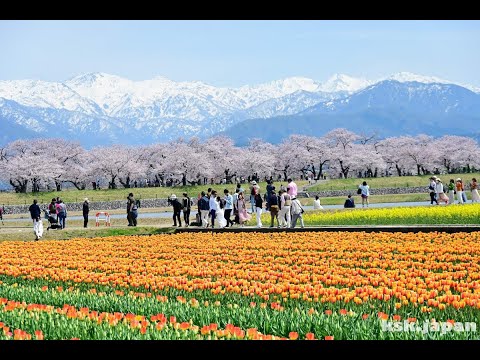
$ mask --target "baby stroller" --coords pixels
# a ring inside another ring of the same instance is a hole
[[[47,231],[50,229],[61,229],[61,225],[58,222],[58,218],[57,214],[48,214],[50,213],[46,210],[44,210],[45,218],[46,219],[48,220],[49,224],[48,228],[47,226]]]

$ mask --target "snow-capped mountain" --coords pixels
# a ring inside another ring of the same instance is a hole
[[[324,83],[320,86],[319,90],[329,93],[341,92],[352,93],[362,89],[374,83],[370,81],[363,78],[355,78],[342,74],[334,74]]]
[[[437,83],[444,84],[453,84],[461,86],[466,88],[476,93],[480,93],[480,88],[471,85],[459,83],[454,82],[436,77],[432,76],[428,76],[420,75],[408,72],[400,72],[378,80],[377,82],[389,80],[397,81],[402,83],[409,82],[417,82],[427,84]]]
[[[88,114],[97,114],[101,115],[102,111],[95,102],[91,101],[87,98],[83,97],[66,85],[61,83],[41,81],[37,80],[16,80],[14,81],[0,81],[0,98],[16,101],[18,104],[33,107],[63,109],[73,111],[77,111]]]
[[[104,73],[89,73],[76,76],[62,83],[33,80],[0,81],[0,130],[0,141],[7,142],[22,137],[52,137],[64,136],[91,145],[116,142],[139,143],[163,142],[180,137],[200,136],[205,137],[221,132],[242,121],[250,119],[266,119],[299,114],[340,114],[348,109],[384,111],[394,103],[402,105],[409,112],[420,109],[436,113],[441,109],[447,109],[452,114],[457,114],[462,105],[462,98],[447,91],[443,86],[454,84],[442,79],[403,72],[375,81],[335,73],[323,83],[304,77],[292,77],[261,84],[243,86],[238,88],[216,87],[200,81],[179,82],[160,76],[149,80],[135,81]],[[383,90],[372,97],[372,91],[377,87]],[[428,94],[442,94],[443,98],[432,97]],[[389,87],[384,86],[389,82],[397,85]],[[474,108],[465,110],[466,114]]]
[[[321,136],[335,128],[345,128],[360,133],[376,133],[380,137],[418,134],[423,133],[435,136],[448,135],[475,136],[479,134],[478,126],[480,122],[480,95],[460,86],[452,84],[409,82],[401,82],[393,80],[385,80],[369,86],[344,98],[321,102],[297,114],[266,119],[249,119],[235,125],[235,129],[228,129],[225,133],[230,134],[237,144],[246,145],[253,132],[255,136],[270,142],[277,142],[293,133],[315,136]]]

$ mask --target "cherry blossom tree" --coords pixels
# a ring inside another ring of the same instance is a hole
[[[109,184],[109,188],[116,188],[119,184],[127,188],[132,186],[132,182],[143,177],[157,180],[161,185],[198,184],[207,179],[225,179],[229,182],[241,176],[255,175],[261,178],[267,178],[280,172],[286,181],[288,177],[312,174],[318,179],[322,176],[325,167],[346,177],[356,174],[361,177],[389,174],[392,167],[399,176],[412,173],[424,174],[459,171],[470,171],[480,166],[480,148],[473,138],[447,135],[436,139],[426,135],[391,137],[381,140],[374,134],[359,134],[343,129],[334,129],[321,138],[303,135],[292,135],[277,146],[259,139],[251,139],[248,147],[237,147],[231,139],[225,136],[216,136],[202,141],[196,137],[186,140],[179,138],[167,144],[154,144],[146,146],[129,146],[118,145],[98,147],[87,151],[79,143],[60,139],[17,140],[0,148],[0,177],[18,192],[39,191],[43,188],[61,190],[63,184],[71,184],[78,189],[85,189],[90,180],[105,179]]]
[[[447,135],[434,140],[433,146],[436,151],[437,156],[434,161],[435,165],[440,168],[444,168],[449,173],[462,167],[471,165],[478,166],[479,158],[479,149],[477,143],[472,138]]]
[[[360,139],[360,136],[355,133],[343,128],[340,128],[329,131],[324,137],[328,145],[332,150],[332,161],[334,170],[338,166],[339,169],[344,178],[348,178],[348,174],[351,169],[352,165],[356,165],[351,161],[354,155],[353,150],[353,144]]]
[[[206,140],[204,144],[201,147],[201,151],[204,155],[206,160],[211,162],[210,167],[212,178],[224,179],[231,184],[231,179],[236,176],[239,171],[240,167],[238,162],[240,155],[239,149],[234,144],[233,140],[226,136],[215,136]]]
[[[197,184],[201,182],[201,178],[210,173],[211,169],[208,167],[210,163],[205,161],[204,156],[199,150],[200,144],[195,142],[193,143],[182,143],[177,143],[171,144],[173,151],[165,157],[164,169],[167,174],[177,179],[181,179],[182,184],[186,187],[187,183],[191,184]]]
[[[140,161],[141,153],[138,148],[132,147],[128,147],[121,145],[114,145],[107,147],[97,147],[91,150],[92,158],[93,160],[92,169],[94,173],[103,175],[108,181],[108,188],[113,189],[117,188],[117,180],[126,188],[131,187],[132,180],[138,177],[146,175],[146,166],[144,162]]]
[[[161,185],[165,185],[166,179],[166,172],[167,156],[172,153],[173,148],[172,144],[162,144],[158,143],[148,146],[144,146],[140,148],[140,160],[145,164],[145,168],[146,176],[150,177],[154,177],[157,182]]]
[[[409,137],[402,136],[398,137],[390,137],[379,141],[377,148],[379,153],[382,157],[386,164],[390,167],[394,166],[398,176],[402,176],[406,173],[406,169],[410,166],[411,161],[406,151],[408,147],[412,145],[411,139]]]
[[[86,150],[77,142],[68,141],[64,139],[59,138],[57,139],[49,139],[45,142],[41,142],[42,148],[47,155],[51,157],[52,161],[58,163],[62,169],[57,176],[53,178],[57,192],[62,190],[62,183],[66,181],[73,182],[68,180],[75,177],[70,177],[70,172],[73,170],[72,175],[81,175],[77,172],[82,168],[85,168],[82,159],[86,152]],[[84,185],[80,182],[74,181],[80,188]],[[76,168],[75,171],[71,168]]]
[[[275,156],[277,151],[274,145],[257,138],[250,139],[248,147],[239,150],[238,156],[238,160],[240,168],[240,173],[247,176],[257,174],[259,178],[268,178],[273,175],[275,160]]]
[[[382,157],[377,151],[374,144],[365,143],[363,144],[352,144],[352,150],[353,156],[349,159],[351,163],[350,167],[352,171],[359,173],[360,177],[378,177],[379,168],[382,174],[384,174],[386,169],[386,163]]]
[[[11,143],[4,150],[3,161],[3,168],[10,184],[12,185],[16,192],[21,192],[25,193],[27,191],[29,182],[31,182],[31,188],[33,192],[39,192],[42,184],[45,184],[60,176],[63,172],[61,164],[57,161],[50,161],[49,154],[49,150],[52,145],[50,139],[37,139],[33,140],[18,140]]]
[[[406,156],[409,161],[409,164],[416,168],[417,174],[418,175],[430,173],[434,168],[434,160],[437,156],[436,154],[436,150],[432,143],[433,137],[423,134],[414,137],[409,136],[405,137],[405,147],[404,151]]]

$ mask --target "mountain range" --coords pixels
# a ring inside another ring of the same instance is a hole
[[[146,144],[196,136],[204,138],[217,134],[225,134],[233,138],[237,145],[246,145],[250,138],[262,138],[267,141],[277,143],[292,133],[320,136],[332,129],[342,127],[358,132],[375,132],[381,137],[425,133],[436,136],[447,134],[477,136],[480,117],[480,89],[464,84],[459,84],[433,77],[417,75],[404,72],[374,81],[337,74],[322,82],[302,77],[293,77],[256,85],[248,85],[236,88],[216,87],[199,81],[176,82],[163,77],[156,77],[150,80],[134,81],[103,73],[90,73],[76,76],[62,83],[31,80],[0,81],[0,145],[20,138],[57,137],[80,141],[86,147],[116,143],[129,144]]]

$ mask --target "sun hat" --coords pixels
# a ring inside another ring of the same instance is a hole
[[[172,194],[170,198],[171,200],[175,200],[177,198],[175,194]]]
[[[461,181],[461,178],[457,178],[456,181]]]
[[[251,183],[252,185],[256,185],[257,184],[256,181],[252,181]]]
[[[89,202],[88,198],[85,198],[84,201]]]

